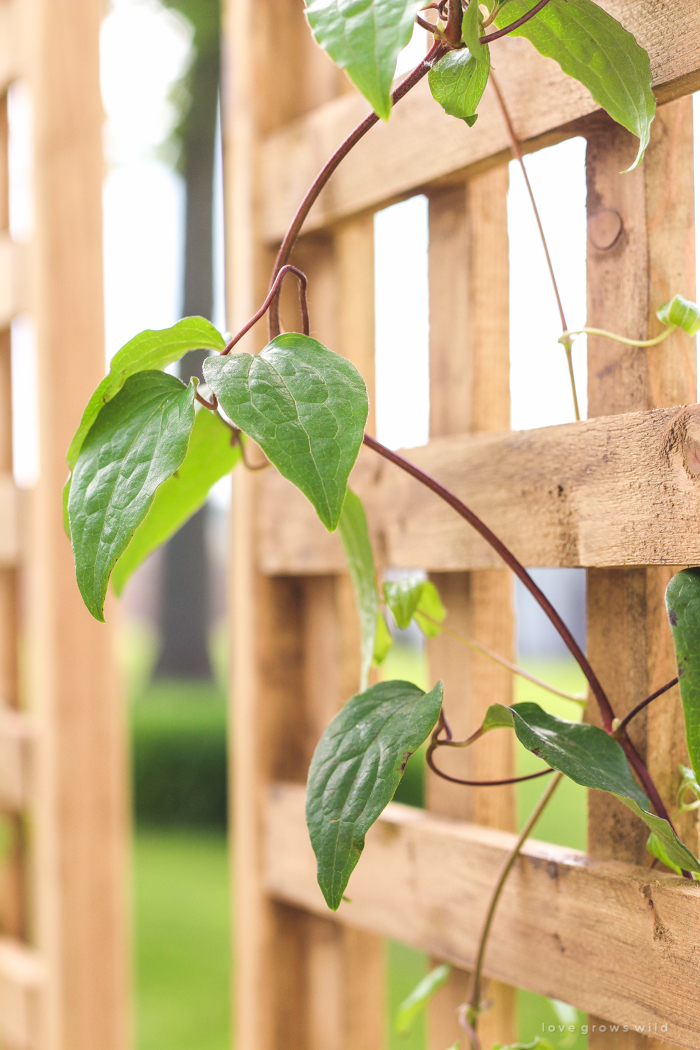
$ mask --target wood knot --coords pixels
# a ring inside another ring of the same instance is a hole
[[[609,208],[604,208],[590,217],[588,224],[588,235],[592,245],[600,251],[607,251],[613,248],[619,240],[624,228],[623,219],[617,211]]]
[[[676,414],[667,427],[663,440],[663,449],[665,456],[669,462],[680,460],[687,476],[695,482],[700,476],[700,406],[685,406]]]

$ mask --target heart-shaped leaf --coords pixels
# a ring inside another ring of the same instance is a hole
[[[232,433],[220,416],[202,408],[197,411],[185,459],[175,473],[158,488],[152,504],[144,520],[134,534],[124,553],[117,562],[110,578],[116,595],[120,595],[129,577],[148,555],[165,542],[204,504],[211,488],[218,480],[233,469],[241,457],[240,443],[232,443]]]
[[[590,92],[596,102],[616,121],[640,139],[639,151],[632,168],[641,161],[650,137],[650,127],[654,118],[656,105],[652,89],[651,69],[648,54],[619,22],[592,0],[550,0],[541,11],[512,34],[527,37],[541,54],[557,61],[565,73],[581,82]],[[501,29],[523,16],[533,7],[531,0],[509,0],[494,21]]]
[[[144,330],[123,346],[112,358],[109,372],[100,383],[89,401],[67,453],[67,458],[70,471],[74,468],[84,440],[103,406],[116,395],[130,376],[140,371],[161,369],[178,360],[188,351],[196,349],[222,350],[225,344],[223,338],[210,322],[201,317],[189,317],[181,320],[171,327],[163,330]],[[67,509],[71,480],[70,476],[64,488],[64,515],[66,530],[69,535]]]
[[[481,52],[485,52],[485,60],[477,61],[468,49],[448,51],[431,69],[428,75],[431,92],[434,98],[448,114],[465,120],[469,126],[473,126],[478,116],[476,110],[487,84],[490,70],[489,49],[487,45],[480,45]]]
[[[351,874],[363,850],[366,834],[393,796],[408,759],[426,739],[437,720],[442,702],[442,682],[426,693],[411,683],[400,681],[381,682],[353,697],[327,727],[316,749],[310,766],[307,787],[306,815],[311,841],[317,860],[318,883],[330,908],[337,911]]]
[[[246,434],[256,441],[279,471],[302,491],[314,506],[322,522],[331,532],[337,527],[346,493],[348,477],[357,457],[362,440],[368,411],[367,391],[361,375],[347,359],[329,350],[312,338],[293,332],[276,337],[257,357],[244,353],[207,358],[203,367],[206,380],[229,418]]]
[[[700,309],[697,304],[684,298],[677,294],[674,298],[658,309],[657,316],[662,323],[675,326],[680,328],[689,335],[693,336],[700,332]]]
[[[667,821],[652,812],[647,796],[634,779],[621,745],[602,729],[593,725],[569,722],[555,717],[533,703],[518,703],[509,708],[501,707],[501,716],[506,719],[506,711],[510,712],[517,737],[527,749],[580,785],[612,793],[646,823],[662,843],[668,857],[680,867],[686,870],[700,872],[700,863],[680,841]],[[494,705],[490,709],[492,728],[496,727],[497,719]]]
[[[348,488],[339,522],[339,531],[356,597],[361,629],[361,668],[360,691],[366,689],[369,671],[373,663],[379,611],[379,599],[376,582],[376,572],[365,512],[360,498]]]
[[[410,42],[415,16],[425,5],[424,0],[307,0],[306,11],[309,24],[316,41],[347,74],[381,117],[388,120],[391,108],[391,87],[395,72],[398,53]]]
[[[386,581],[383,586],[383,591],[386,602],[394,617],[399,628],[406,629],[413,618],[426,637],[436,637],[440,632],[442,622],[447,614],[436,586],[430,580],[417,580],[410,578],[397,581]]]
[[[119,393],[104,405],[84,440],[75,465],[68,506],[78,585],[87,608],[100,621],[104,621],[103,608],[110,573],[148,512],[158,487],[177,470],[184,460],[194,420],[195,380],[187,387],[177,378],[159,371],[142,371],[128,378]]]
[[[423,584],[414,616],[414,620],[425,636],[429,638],[435,637],[440,634],[442,629],[441,625],[446,616],[446,610],[441,600],[440,595],[435,585],[430,580],[426,580]]]
[[[700,568],[690,568],[677,573],[669,582],[666,592],[666,606],[676,652],[680,691],[684,714],[687,746],[692,767],[696,777],[700,774]]]

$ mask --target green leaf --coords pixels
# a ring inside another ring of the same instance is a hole
[[[700,784],[693,770],[683,764],[679,764],[679,770],[681,774],[681,782],[679,786],[678,796],[679,812],[688,812],[700,808]],[[686,801],[688,791],[692,792],[695,797],[692,801]]]
[[[648,798],[635,781],[620,744],[603,730],[595,725],[568,722],[555,717],[533,703],[518,703],[510,708],[517,737],[527,749],[580,785],[610,792],[640,817],[659,838],[670,859],[684,869],[700,872],[700,863],[680,841],[668,822],[652,812]]]
[[[378,611],[373,660],[374,665],[382,665],[393,645],[393,639],[381,611]]]
[[[647,841],[647,849],[650,853],[678,875],[682,876],[683,872],[681,867],[669,858],[663,843],[655,832],[651,832]]]
[[[164,330],[146,330],[137,335],[116,353],[110,362],[110,371],[100,383],[89,401],[67,453],[67,458],[70,470],[74,468],[85,438],[103,406],[116,395],[130,376],[140,371],[161,369],[178,360],[187,352],[194,349],[222,350],[225,345],[222,335],[203,317],[189,317]],[[70,476],[64,488],[64,520],[67,526],[67,510],[71,480]]]
[[[244,353],[206,358],[203,368],[206,380],[229,417],[242,431],[255,440],[278,470],[304,493],[314,506],[322,522],[331,532],[337,527],[346,493],[348,476],[357,457],[362,440],[368,411],[367,391],[361,375],[347,359],[329,350],[312,338],[293,332],[276,337],[257,357]]]
[[[502,1044],[496,1044],[492,1050],[555,1050],[553,1044],[548,1040],[541,1037],[536,1037],[532,1042],[528,1043],[520,1042],[506,1045]]]
[[[678,667],[679,684],[684,714],[687,746],[692,767],[697,777],[700,773],[700,568],[690,568],[677,573],[670,581],[666,590],[666,606],[675,648]]]
[[[694,303],[677,294],[674,298],[658,309],[657,316],[662,323],[675,326],[680,328],[689,335],[693,336],[700,332],[700,307]]]
[[[401,629],[405,629],[409,626],[418,604],[425,581],[409,577],[398,581],[385,581],[383,585],[383,591],[386,602],[395,619],[397,626]]]
[[[97,620],[104,621],[103,606],[110,573],[148,512],[157,489],[184,461],[194,420],[195,380],[187,387],[177,378],[159,371],[145,371],[129,377],[120,391],[103,407],[85,438],[74,469],[68,507],[78,586],[88,609]]]
[[[231,443],[232,432],[218,415],[202,408],[197,411],[186,456],[178,470],[159,487],[149,511],[114,568],[111,578],[112,586],[119,597],[128,579],[145,558],[174,534],[204,503],[212,486],[222,477],[233,469],[241,457],[240,445]]]
[[[395,1032],[400,1035],[408,1034],[415,1020],[425,1008],[432,995],[445,985],[451,971],[451,965],[441,964],[429,972],[398,1007],[395,1015],[394,1024]]]
[[[413,30],[415,16],[424,5],[424,0],[307,0],[306,11],[308,21],[316,41],[347,74],[381,118],[388,119],[391,108],[391,87],[399,52],[409,43]]]
[[[429,638],[437,636],[441,631],[441,625],[445,618],[446,611],[436,587],[430,580],[426,580],[423,584],[414,616],[415,621],[425,636]]]
[[[311,842],[317,859],[319,885],[330,908],[335,911],[339,906],[350,876],[363,850],[366,834],[393,796],[408,759],[426,739],[437,720],[442,702],[442,682],[426,693],[411,683],[400,681],[381,682],[353,697],[327,727],[316,749],[310,766],[307,787],[306,813]]]
[[[369,671],[373,663],[379,611],[379,598],[377,590],[375,566],[365,512],[360,498],[348,487],[339,522],[339,530],[357,600],[361,631],[361,668],[360,691],[366,689]]]
[[[475,62],[490,66],[489,45],[479,43],[483,34],[482,27],[482,16],[479,7],[479,0],[471,0],[463,16],[462,25],[462,38]]]
[[[448,114],[465,120],[469,126],[473,126],[477,118],[476,110],[487,84],[490,68],[488,45],[480,45],[481,51],[486,53],[486,61],[477,61],[468,49],[454,50],[449,52],[432,67],[428,74],[430,89],[434,98]]]
[[[590,92],[596,102],[616,121],[640,139],[639,151],[632,168],[640,162],[648,143],[656,106],[653,94],[649,55],[619,22],[591,0],[549,0],[548,4],[535,16],[512,34],[526,37],[541,54],[557,61],[565,73],[581,82]],[[531,0],[510,0],[494,22],[501,29],[526,14],[533,6]]]

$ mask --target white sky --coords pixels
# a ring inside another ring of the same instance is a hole
[[[107,166],[104,195],[105,294],[107,358],[141,329],[167,327],[180,317],[184,205],[183,181],[171,169],[163,148],[176,116],[167,95],[189,63],[191,29],[179,15],[162,8],[158,0],[113,0],[102,29],[102,88],[106,114],[105,143]],[[429,417],[427,271],[427,211],[425,198],[417,197],[376,214],[377,360],[377,412],[379,436],[393,447],[419,445],[427,440]],[[559,321],[542,253],[519,170],[512,163],[509,208],[511,271],[512,424],[518,428],[565,422],[573,418],[564,354],[558,343]],[[570,328],[585,324],[585,193],[583,140],[576,139],[525,158],[548,238]],[[31,235],[32,215],[28,149],[31,121],[29,100],[21,84],[12,93],[13,130],[11,215],[13,234],[23,241]],[[30,321],[20,318],[13,327],[16,394],[27,400],[33,386],[33,334]],[[16,475],[21,484],[32,484],[38,471],[35,429],[26,412],[18,414]],[[223,329],[223,262],[221,174],[218,170],[216,202],[219,227],[216,249],[215,322]],[[425,50],[425,34],[420,32],[400,57],[399,72],[412,68]],[[573,348],[580,398],[585,407],[585,338]],[[700,187],[700,106],[696,98],[696,187]]]

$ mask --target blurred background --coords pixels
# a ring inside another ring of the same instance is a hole
[[[119,652],[128,701],[133,781],[133,880],[136,1044],[139,1050],[222,1050],[230,1046],[230,951],[226,784],[226,578],[230,482],[218,484],[205,508],[134,574],[122,601]],[[102,86],[105,114],[104,237],[107,359],[139,330],[171,326],[181,315],[202,314],[225,332],[222,166],[219,109],[221,0],[110,0],[102,28]],[[428,385],[427,200],[419,195],[375,215],[377,410],[378,437],[392,447],[411,447],[427,442],[430,410]],[[511,261],[512,426],[526,429],[574,420],[565,361],[558,343],[558,316],[519,169],[512,164],[509,209]],[[571,329],[585,324],[585,143],[577,138],[527,158]],[[517,587],[518,661],[566,690],[583,690],[582,680],[534,602]],[[11,227],[15,240],[29,239],[32,229],[29,98],[19,81],[10,94]],[[566,782],[538,828],[539,837],[573,847],[585,848],[585,793]],[[534,574],[581,644],[585,644],[585,576],[582,570],[538,570]],[[429,673],[419,633],[394,631],[397,644],[381,674],[427,683]],[[421,953],[390,943],[387,999],[396,1006],[426,970],[427,961]],[[35,381],[32,325],[21,316],[13,323],[13,369],[18,395],[31,402]],[[519,999],[520,1037],[531,1041],[543,1023],[569,1023],[575,1015],[568,1006],[523,993]],[[31,412],[16,413],[15,474],[20,485],[31,486],[37,477],[37,448]],[[423,803],[421,755],[411,760],[397,797],[415,806]],[[519,680],[517,699],[534,699],[563,717],[577,717],[572,705]],[[423,1050],[425,1038],[421,1023],[403,1040],[386,1031],[388,1049]],[[585,415],[585,338],[573,349],[579,395]],[[399,73],[419,61],[426,37],[419,32],[400,58]],[[525,783],[518,798],[521,822],[531,807],[539,788]],[[200,371],[202,355],[190,354],[177,368],[183,379]],[[552,1036],[561,1050],[582,1050],[583,1036]],[[529,771],[530,755],[520,753],[521,772]],[[380,304],[392,303],[391,317]]]

